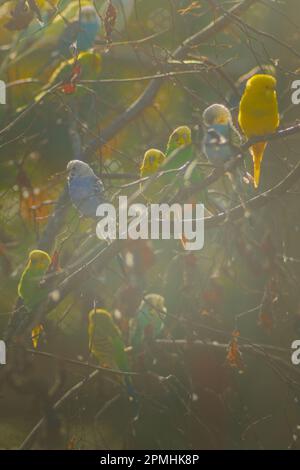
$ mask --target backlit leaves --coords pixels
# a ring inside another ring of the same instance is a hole
[[[232,334],[232,338],[229,344],[229,346],[227,352],[226,360],[229,366],[235,368],[240,371],[243,371],[244,367],[242,358],[242,354],[239,348],[238,339],[240,335],[239,331],[235,330],[234,330]]]

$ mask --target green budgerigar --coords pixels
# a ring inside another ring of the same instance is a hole
[[[118,370],[125,372],[129,372],[129,365],[127,355],[125,351],[125,345],[120,331],[109,312],[103,309],[94,309],[89,312],[88,337],[89,335],[89,348],[90,352],[96,359],[100,366]],[[129,397],[135,398],[135,394],[131,378],[130,376],[124,376],[124,382],[126,386]]]
[[[21,276],[18,286],[18,290],[19,300],[15,309],[9,321],[5,334],[5,338],[8,342],[13,338],[23,333],[26,328],[33,318],[32,316],[37,306],[47,297],[48,290],[40,284],[49,269],[51,262],[51,258],[47,253],[41,250],[32,250],[29,255],[27,264]],[[40,325],[35,325],[35,332],[38,328],[41,329]]]
[[[51,263],[51,258],[47,253],[41,250],[34,250],[30,252],[28,262],[22,274],[18,287],[18,294],[23,300],[28,311],[34,310],[39,303],[47,296],[47,290],[40,285],[40,283],[48,270]]]
[[[164,170],[169,169],[174,169],[181,168],[184,164],[193,159],[192,138],[191,134],[191,130],[188,126],[184,125],[176,128],[171,134],[169,138],[165,154],[166,154],[167,159],[164,165]]]
[[[168,141],[165,153],[166,155],[166,159],[162,167],[162,171],[176,170],[181,168],[186,165],[184,172],[170,172],[163,176],[163,181],[164,185],[177,190],[181,188],[185,183],[184,175],[188,167],[187,163],[192,162],[194,158],[191,129],[188,126],[184,125],[176,128],[171,134]]]
[[[157,173],[158,171],[167,172],[158,178],[156,183],[151,185],[147,193],[151,191],[153,195],[158,195],[159,192],[163,200],[166,195],[166,193],[170,187],[178,189],[179,183],[182,183],[183,178],[178,180],[176,170],[174,173],[168,170],[175,170],[180,168],[185,164],[193,159],[193,154],[191,134],[191,129],[187,126],[180,126],[173,131],[168,140],[168,141],[165,153],[162,152],[156,149],[151,149],[146,152],[144,158],[141,168],[141,177],[148,176]],[[152,196],[149,200],[153,200]]]
[[[163,182],[161,177],[157,178],[153,176],[159,172],[166,158],[165,154],[161,151],[157,149],[151,148],[145,152],[144,156],[143,161],[140,167],[140,175],[141,179],[147,177],[154,177],[153,180],[150,182],[147,181],[146,184],[142,183],[140,184],[140,188],[143,195],[149,202],[153,202],[160,197],[160,194],[163,188]]]
[[[165,305],[165,298],[158,294],[147,294],[144,299],[143,299],[135,317],[131,320],[130,331],[131,333],[130,338],[130,342],[134,350],[141,351],[145,342],[145,341],[158,338],[164,327],[164,321],[167,311]]]

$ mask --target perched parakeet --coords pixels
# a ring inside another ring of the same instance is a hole
[[[72,203],[79,212],[82,215],[87,218],[97,218],[96,214],[98,206],[106,202],[105,190],[102,182],[95,174],[91,167],[85,162],[78,160],[71,160],[67,166],[69,195]],[[123,275],[125,275],[126,270],[122,256],[118,253],[116,257]]]
[[[91,167],[85,162],[78,160],[72,160],[67,165],[69,193],[71,201],[78,211],[84,216],[90,218],[96,218],[96,212],[99,205],[105,202],[105,193],[103,183],[95,174]]]
[[[228,108],[221,104],[213,104],[204,110],[202,117],[205,128],[204,128],[203,151],[209,162],[215,166],[219,166],[223,165],[234,156],[236,149],[240,146],[242,141],[239,133],[233,124],[231,114]]]
[[[166,149],[166,159],[162,167],[162,171],[166,171],[179,169],[194,159],[192,144],[191,129],[187,126],[180,126],[173,131],[169,137]],[[168,189],[172,189],[176,191],[183,186],[184,182],[183,173],[178,174],[176,171],[163,175],[161,181],[164,186],[168,186]]]
[[[69,50],[71,45],[75,44],[76,49],[80,52],[85,51],[93,47],[97,36],[101,27],[101,21],[95,9],[92,5],[84,5],[78,13],[78,19],[68,24],[59,39],[59,50],[63,56],[68,56],[70,52]]]
[[[101,20],[95,9],[88,0],[82,0],[80,9],[77,1],[74,0],[61,7],[60,14],[44,19],[45,27],[35,27],[35,31],[30,30],[27,35],[28,36],[27,43],[28,53],[41,48],[45,50],[51,48],[52,52],[58,54],[62,57],[67,58],[71,56],[70,46],[76,46],[78,53],[87,50],[93,47],[96,38],[101,29]],[[31,43],[28,47],[29,40]]]
[[[134,350],[140,351],[145,343],[146,340],[155,339],[159,337],[164,327],[164,319],[167,312],[164,299],[161,295],[155,294],[147,294],[141,304],[135,317],[131,320],[130,329],[130,342]]]
[[[221,104],[214,104],[206,108],[203,114],[204,134],[202,150],[210,163],[217,167],[223,165],[237,155],[238,150],[242,143],[242,139],[239,133],[233,124],[231,114],[228,108]],[[243,183],[248,183],[252,178],[247,171],[245,165],[245,161],[243,161],[243,167],[240,166],[236,168],[234,172],[227,173],[234,190],[238,194],[241,199],[242,187]]]
[[[79,23],[79,6],[77,0],[75,0],[66,5],[60,6],[60,12],[54,16],[50,14],[44,18],[44,26],[41,26],[37,21],[33,21],[27,31],[23,33],[21,39],[18,43],[16,54],[10,58],[6,68],[6,80],[8,83],[21,81],[25,81],[25,84],[11,87],[9,90],[9,99],[11,104],[16,108],[22,107],[29,104],[31,100],[35,97],[38,91],[40,82],[45,83],[57,65],[58,61],[66,60],[73,57],[74,52],[79,53],[89,49],[95,44],[91,39],[91,34],[87,17],[90,18],[92,8],[87,0],[82,0],[81,5],[81,14]],[[69,30],[73,30],[73,36],[70,37]],[[26,79],[32,79],[32,82],[26,83]],[[94,10],[94,15],[98,16]],[[89,46],[84,49],[83,46]],[[74,46],[70,49],[71,44]]]
[[[187,126],[180,126],[173,131],[170,136],[168,142],[165,154],[166,154],[167,159],[164,165],[164,170],[175,169],[182,167],[184,164],[193,159],[192,139],[191,134],[191,129]]]
[[[18,294],[23,303],[18,301],[17,306],[10,319],[6,330],[5,339],[9,342],[12,337],[16,336],[24,331],[27,326],[32,320],[32,313],[39,304],[41,302],[46,299],[48,292],[49,291],[40,284],[49,269],[51,262],[51,258],[46,252],[39,250],[34,250],[30,252],[27,264],[21,276],[18,286]],[[36,339],[42,329],[41,325],[36,325],[33,330],[35,332],[35,336],[33,339],[34,344],[36,344]]]
[[[140,168],[140,174],[141,178],[155,174],[158,170],[160,166],[164,163],[166,157],[164,153],[159,150],[155,149],[150,149],[145,152],[142,164]]]
[[[60,2],[59,9],[59,14],[44,15],[43,21],[45,26],[43,27],[37,24],[31,23],[28,33],[25,35],[24,48],[30,54],[34,51],[43,50],[49,52],[49,56],[58,55],[62,58],[69,58],[71,55],[71,48],[76,47],[78,52],[84,51],[93,47],[98,36],[100,40],[104,38],[104,30],[102,22],[105,18],[106,12],[109,4],[109,0],[95,0],[91,3],[90,0],[80,0],[80,6],[77,0]],[[128,25],[128,20],[133,10],[135,0],[112,0],[117,12],[115,29],[118,33],[122,32]]]
[[[47,253],[41,250],[34,250],[30,252],[28,262],[21,277],[18,287],[18,295],[22,298],[27,309],[31,311],[46,297],[47,291],[39,284],[45,275],[51,263],[51,258]]]
[[[144,156],[143,161],[140,167],[140,178],[149,177],[156,174],[161,168],[166,158],[165,154],[159,150],[152,148],[145,152]],[[162,190],[163,186],[160,177],[156,181],[152,181],[146,189],[144,189],[144,185],[145,184],[141,183],[140,188],[144,196],[151,201],[156,199],[157,194]],[[148,185],[148,181],[145,183]]]
[[[78,51],[83,51],[92,48],[98,35],[101,35],[101,40],[104,35],[104,30],[107,25],[103,24],[107,18],[107,14],[110,4],[110,0],[96,0],[93,2],[95,7],[89,4],[82,6],[80,14],[77,1],[77,18],[70,22],[60,37],[59,44],[59,49],[61,53],[65,55],[72,44],[76,42]],[[119,34],[127,27],[129,18],[134,8],[134,4],[135,0],[113,0],[112,3],[116,13],[114,28]],[[66,15],[68,14],[68,8],[65,9]]]
[[[89,312],[88,337],[89,335],[89,348],[90,352],[96,359],[100,366],[125,372],[129,372],[130,369],[123,339],[120,330],[114,322],[111,314],[107,311],[103,309],[94,309]],[[131,377],[126,375],[121,377],[121,381],[125,383],[129,396],[134,398],[135,394],[133,387]]]
[[[275,131],[279,125],[280,119],[278,111],[278,106],[276,90],[276,80],[272,75],[256,74],[247,81],[246,88],[240,102],[238,121],[243,133],[249,138],[256,136],[262,136]],[[258,188],[260,177],[260,166],[267,143],[265,142],[258,142],[250,148],[252,154],[254,165],[254,186]]]
[[[231,90],[227,97],[227,101],[230,105],[230,109],[234,109],[238,108],[239,104],[240,98],[244,92],[246,84],[249,79],[256,74],[267,74],[271,75],[275,77],[276,75],[276,70],[273,64],[262,64],[262,65],[258,65],[254,67],[246,73],[239,77],[239,79],[235,83],[236,94]]]

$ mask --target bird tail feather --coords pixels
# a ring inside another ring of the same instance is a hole
[[[251,147],[251,151],[253,159],[254,167],[254,184],[255,188],[257,188],[259,184],[260,176],[260,169],[261,163],[263,156],[267,143],[265,142],[258,142]]]

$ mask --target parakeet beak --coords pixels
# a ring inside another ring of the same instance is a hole
[[[215,123],[217,124],[226,125],[228,123],[228,119],[227,116],[223,115],[221,116],[220,116],[217,118]]]

